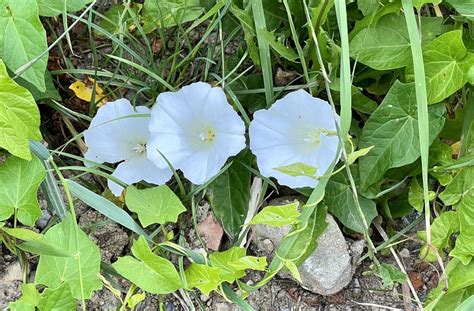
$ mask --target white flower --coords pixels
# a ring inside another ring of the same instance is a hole
[[[116,163],[122,161],[117,167],[112,175],[127,184],[138,182],[142,180],[155,184],[163,184],[171,178],[172,173],[170,169],[166,167],[161,169],[154,165],[147,157],[147,148],[146,144],[150,135],[148,128],[150,118],[142,116],[133,116],[139,114],[150,114],[150,110],[146,107],[136,107],[136,111],[127,99],[120,99],[116,101],[108,103],[99,109],[96,115],[92,120],[89,127],[84,133],[85,142],[88,148],[85,158],[99,163]],[[108,179],[108,185],[113,194],[117,196],[121,194],[123,187]]]
[[[163,156],[170,162],[175,169],[180,169],[188,180],[197,185],[203,184],[218,173],[229,157],[238,154],[245,146],[245,124],[227,101],[222,89],[202,82],[198,82],[187,86],[176,92],[166,92],[159,95],[151,114],[151,121],[149,127],[152,135],[148,145],[148,157],[159,167],[164,168],[169,166]]]
[[[315,178],[304,176],[291,176],[275,169],[298,163],[302,163],[317,168],[316,177],[324,175],[336,156],[338,144],[334,116],[331,106],[325,101],[313,97],[304,90],[297,90],[276,101],[268,110],[260,110],[255,112],[249,129],[250,139],[250,148],[257,158],[258,169],[263,176],[276,178],[280,184],[295,188],[308,186],[315,187],[318,182]]]

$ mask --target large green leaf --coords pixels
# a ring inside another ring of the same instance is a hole
[[[474,294],[474,286],[470,286],[453,292],[449,291],[449,292],[439,297],[439,300],[432,310],[439,311],[453,310],[458,311],[457,307],[461,305],[463,301],[464,301],[469,297]],[[431,310],[428,306],[425,310],[427,311]],[[473,310],[472,307],[469,311]]]
[[[204,11],[204,9],[200,4],[200,0],[145,0],[142,14],[144,23],[143,28],[147,33],[152,31],[157,28],[166,28],[174,26],[197,19]]]
[[[471,296],[465,300],[458,306],[457,307],[455,311],[470,311],[474,309],[474,296],[471,291]]]
[[[128,186],[126,193],[125,201],[127,205],[128,209],[138,214],[138,217],[143,227],[147,227],[151,224],[164,224],[168,222],[176,222],[179,214],[186,211],[186,209],[177,196],[166,185],[162,185],[156,187],[140,190],[133,186]]]
[[[31,159],[28,139],[39,140],[42,138],[39,128],[40,124],[40,116],[38,108],[31,94],[24,88],[17,84],[14,80],[9,77],[5,65],[0,58],[0,147],[4,148],[12,154],[27,160]]]
[[[446,0],[444,1],[448,3],[455,8],[458,13],[472,20],[474,20],[474,1],[472,0]]]
[[[75,255],[71,257],[58,257],[41,255],[36,272],[35,283],[45,285],[52,289],[57,288],[64,284],[68,285],[71,291],[72,296],[77,299],[89,299],[94,291],[102,288],[102,284],[98,276],[100,269],[100,254],[99,249],[77,225],[74,218],[69,214],[62,222],[54,226],[47,231],[44,237],[44,241],[62,249],[67,252]]]
[[[450,252],[450,256],[458,258],[464,264],[468,264],[471,260],[474,253],[474,229],[473,225],[474,221],[474,167],[469,167],[463,169],[453,180],[440,195],[441,200],[447,205],[456,205],[459,219],[460,233],[457,239],[454,249]]]
[[[404,84],[396,80],[381,104],[368,120],[363,129],[359,144],[359,148],[374,147],[370,152],[359,160],[360,181],[362,189],[366,189],[373,184],[380,180],[388,169],[403,166],[413,162],[420,156],[416,97],[414,83]],[[443,127],[445,119],[443,115],[445,111],[445,106],[441,104],[429,106],[429,115],[430,141],[431,143]]]
[[[472,261],[466,265],[462,264],[458,259],[454,258],[445,266],[445,274],[448,280],[448,292],[443,291],[445,286],[444,282],[441,278],[438,287],[431,292],[427,300],[428,303],[425,309],[426,311],[434,310],[439,311],[450,310],[454,310],[459,304],[470,296],[474,294],[474,261]]]
[[[364,64],[375,69],[382,70],[394,69],[406,66],[411,63],[411,58],[410,41],[406,24],[403,14],[391,14],[381,17],[376,25],[367,27],[361,30],[351,41],[350,45],[351,57]],[[434,38],[435,35],[441,33],[442,18],[431,18],[423,17],[422,22],[423,40],[426,42]]]
[[[40,299],[40,295],[34,284],[30,283],[22,283],[22,295],[19,299],[9,304],[10,310],[15,311],[35,311],[35,307],[36,307]]]
[[[72,295],[68,284],[64,283],[60,287],[52,289],[47,287],[42,293],[37,306],[39,311],[66,310],[77,310],[77,306],[74,298]]]
[[[410,186],[408,196],[408,200],[409,204],[413,207],[419,212],[421,213],[423,209],[423,202],[424,198],[423,193],[423,189],[418,182],[417,178],[413,178],[410,184]],[[429,191],[429,195],[430,201],[434,199],[435,198],[435,194],[433,191]]]
[[[351,187],[345,171],[343,171],[332,177],[329,181],[326,190],[326,195],[324,199],[330,213],[339,219],[343,225],[352,230],[361,233],[365,232],[367,229],[364,225],[364,221],[356,207],[356,205]],[[375,202],[369,199],[359,196],[359,203],[364,215],[366,224],[370,225],[372,221],[377,215],[376,205]],[[356,169],[353,174],[357,185],[359,182]]]
[[[212,267],[205,265],[200,264],[192,263],[185,272],[186,277],[188,284],[190,288],[196,287],[207,296],[209,296],[209,293],[217,288],[224,280],[220,277],[221,273],[221,269],[217,267]]]
[[[379,0],[358,0],[357,2],[357,6],[364,16],[366,16],[375,11],[379,5],[382,5],[382,1],[379,2]]]
[[[214,252],[209,255],[209,260],[213,267],[221,268],[220,272],[221,278],[227,282],[231,283],[245,275],[245,272],[234,267],[229,264],[245,256],[246,256],[246,249],[238,247],[233,247],[225,251],[219,252]]]
[[[15,213],[19,221],[24,224],[29,226],[33,226],[35,222],[42,214],[38,204],[37,195],[38,188],[45,176],[45,170],[38,158],[34,157],[30,162],[13,156],[10,156],[0,167],[0,220],[6,220]]]
[[[459,30],[449,32],[445,33],[440,36],[423,48],[423,57],[425,69],[428,97],[428,104],[438,103],[458,90],[467,83],[467,74],[469,69],[474,63],[474,54],[467,51],[462,40],[462,32]],[[414,76],[413,65],[406,68],[406,79],[413,80]]]
[[[460,226],[459,221],[458,212],[452,211],[446,211],[436,218],[430,226],[431,232],[431,239],[432,247],[436,247],[440,254],[443,254],[444,249],[449,246],[450,242],[451,235],[459,231]],[[420,252],[420,257],[427,261],[436,262],[437,258],[433,250],[428,249],[424,244]],[[426,231],[421,231],[417,233],[420,238],[424,241],[426,241]]]
[[[46,33],[40,20],[38,14],[38,8],[36,0],[24,0],[20,1],[14,0],[0,0],[0,56],[10,70],[15,71],[35,58],[47,49]],[[39,59],[28,69],[20,76],[34,85],[41,92],[46,91],[45,80],[45,74],[47,63],[48,55],[47,53]]]
[[[241,258],[240,258],[235,261],[229,263],[230,266],[236,269],[241,271],[249,269],[255,270],[264,271],[267,265],[266,257],[246,256]]]
[[[120,257],[113,265],[116,271],[145,291],[155,294],[167,294],[175,291],[183,286],[178,273],[172,263],[168,260],[153,253],[149,247],[145,238],[141,236],[133,243],[132,252],[135,258],[128,256]]]
[[[22,284],[22,297],[16,301],[10,304],[10,309],[13,311],[33,311],[37,310],[44,311],[76,310],[77,306],[75,300],[72,296],[69,287],[66,283],[55,289],[47,288],[40,295],[34,284],[30,283]]]
[[[209,201],[216,217],[222,225],[224,230],[232,240],[236,240],[243,224],[247,214],[250,194],[250,189],[251,173],[243,164],[250,165],[250,153],[245,153],[235,159],[232,165],[223,173],[208,187],[209,195]]]
[[[50,16],[48,17],[56,16],[63,13],[65,5],[67,12],[75,12],[80,10],[88,4],[92,2],[92,0],[36,0],[38,4],[39,15],[44,16]]]

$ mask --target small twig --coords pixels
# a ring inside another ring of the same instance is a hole
[[[438,17],[443,17],[443,15],[439,7],[439,5],[433,5],[433,8],[435,12],[435,15]]]
[[[404,311],[403,309],[386,306],[377,304],[369,303],[365,303],[359,302],[352,300],[350,301],[358,305],[373,307],[384,309],[386,309],[396,311]]]
[[[66,117],[62,117],[62,119],[69,131],[74,137],[78,136],[78,132],[77,131],[70,120]],[[88,149],[86,145],[81,137],[80,136],[77,140],[78,147],[83,155],[85,155]]]
[[[404,304],[404,310],[407,311],[413,311],[412,302],[410,296],[410,289],[407,283],[403,283],[402,286],[402,297]]]
[[[190,299],[184,295],[182,296],[187,298],[186,301],[187,299],[186,303],[176,292],[173,292],[172,294],[179,302],[183,308],[183,309],[187,311],[190,310],[188,306],[192,306],[193,305]],[[179,291],[182,295],[184,292],[184,290],[183,289],[179,289]]]

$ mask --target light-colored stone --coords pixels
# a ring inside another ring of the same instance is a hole
[[[355,268],[359,265],[359,261],[366,246],[366,241],[364,240],[357,240],[350,244],[350,253],[352,258],[353,272],[355,272]]]
[[[6,286],[15,281],[21,281],[23,276],[22,270],[20,265],[19,262],[15,261],[15,262],[11,264],[8,266],[3,274],[0,279],[0,286],[6,285],[4,286]]]
[[[290,226],[276,227],[269,226],[263,225],[254,225],[252,236],[257,247],[261,255],[273,257],[273,250],[278,248],[284,236],[288,234],[291,228]],[[272,246],[270,249],[268,241]]]
[[[307,289],[318,294],[325,295],[331,295],[338,292],[348,285],[352,278],[353,274],[353,262],[345,239],[334,218],[328,214],[326,220],[328,225],[325,231],[317,240],[318,245],[316,249],[299,268],[300,275],[302,280],[302,286]],[[253,237],[259,252],[265,255],[272,255],[263,243],[267,238],[271,241],[275,249],[278,248],[284,236],[288,234],[290,230],[290,226],[280,227],[274,227],[258,225],[253,228]],[[365,245],[365,241],[356,241],[351,246],[351,252],[354,258],[354,265],[360,257]],[[279,274],[284,277],[291,277],[287,272]]]
[[[328,225],[325,231],[317,240],[318,245],[316,249],[300,267],[299,270],[302,281],[302,286],[316,293],[323,295],[331,295],[338,292],[348,285],[352,278],[352,264],[345,239],[337,224],[331,215],[328,214],[326,221]]]
[[[411,254],[410,256],[410,252],[407,248],[403,248],[399,253],[400,256],[404,258],[410,258]]]

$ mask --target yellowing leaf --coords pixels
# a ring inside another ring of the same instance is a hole
[[[255,224],[267,225],[275,227],[295,224],[298,220],[300,213],[298,210],[299,202],[295,201],[295,202],[288,204],[284,205],[272,206],[268,206],[264,208],[257,214],[254,217],[251,221],[251,224],[257,225]]]
[[[266,257],[246,256],[229,263],[230,266],[237,270],[243,270],[250,269],[255,270],[264,271],[267,265]]]
[[[108,100],[103,90],[98,83],[96,83],[94,79],[87,77],[84,81],[77,81],[71,84],[69,87],[75,94],[79,98],[85,101],[91,102],[94,89],[95,84],[95,101],[98,107],[102,106]]]

